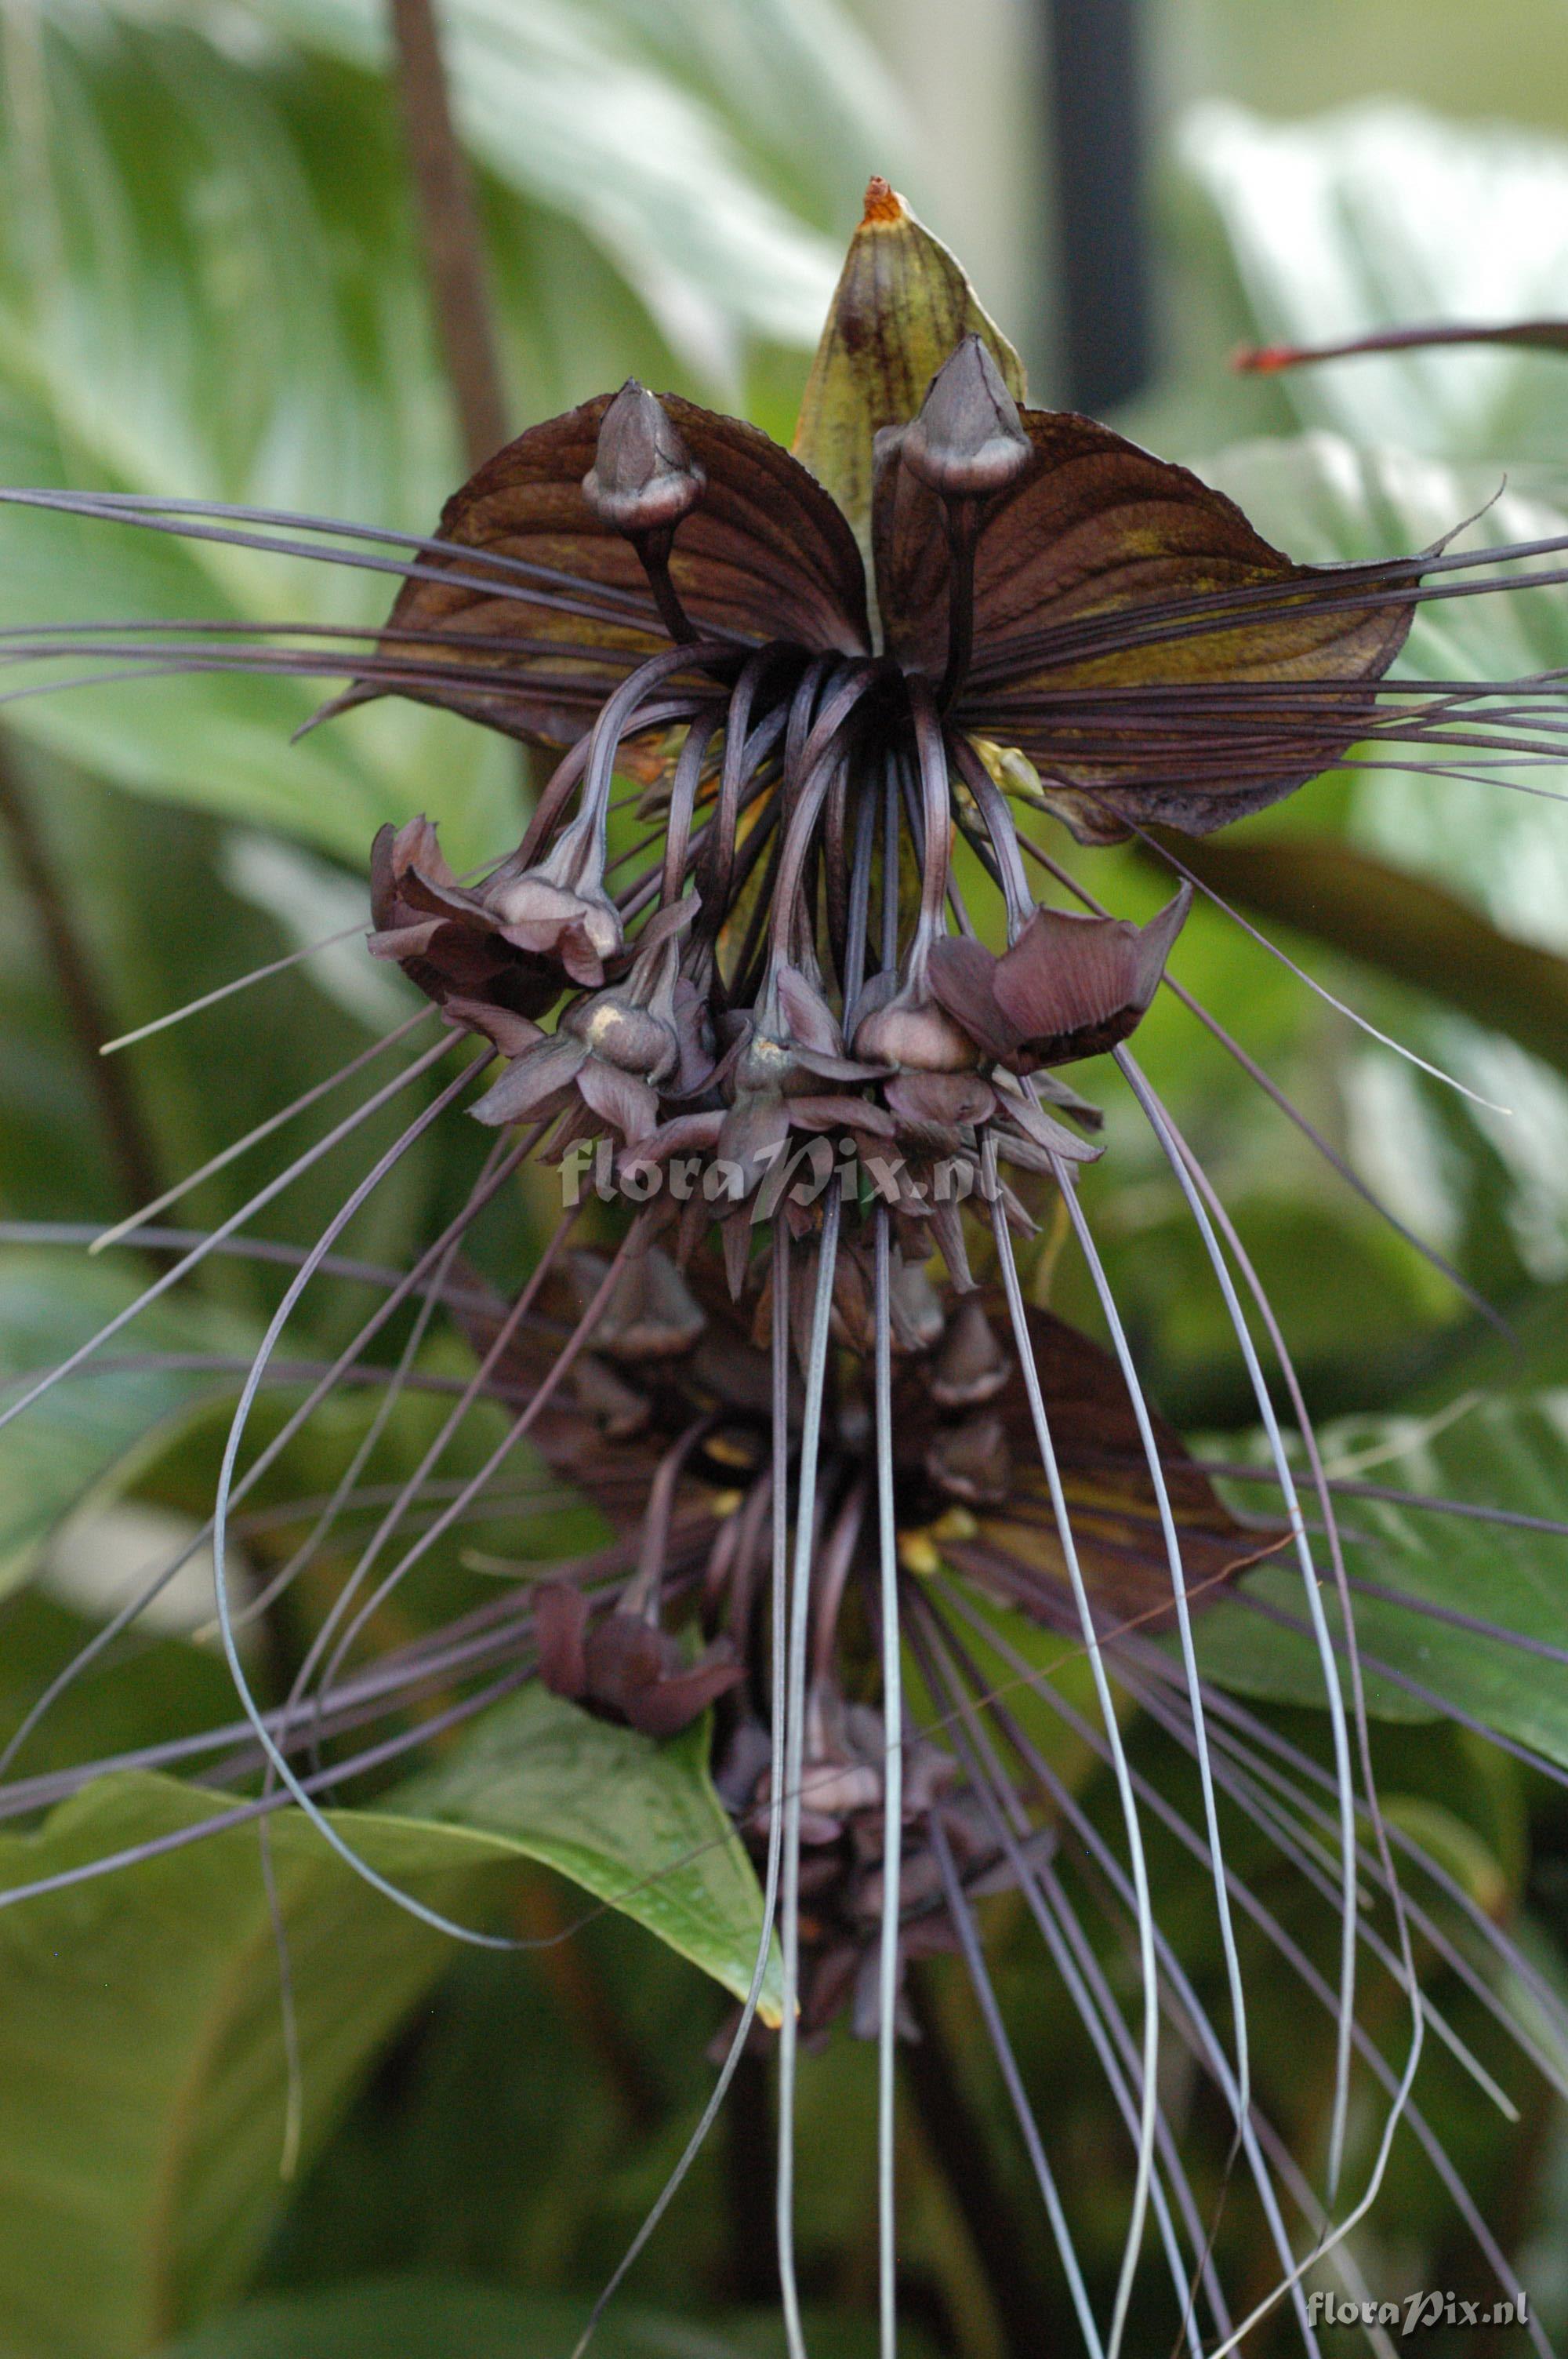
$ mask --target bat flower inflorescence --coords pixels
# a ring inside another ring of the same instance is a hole
[[[440,1010],[442,1039],[368,1102],[367,1114],[464,1043],[479,1046],[350,1197],[291,1282],[242,1394],[214,1517],[220,1549],[246,1491],[352,1370],[380,1367],[385,1393],[348,1471],[277,1583],[322,1553],[444,1302],[478,1364],[355,1560],[285,1701],[255,1703],[224,1601],[223,1631],[248,1720],[226,1734],[235,1777],[265,1773],[252,1812],[314,1801],[327,1745],[336,1788],[423,1741],[418,1719],[372,1743],[363,1730],[438,1689],[455,1725],[524,1678],[655,1743],[711,1713],[714,1781],[765,1887],[755,1971],[700,2137],[757,2023],[779,1927],[779,2267],[791,2352],[805,2351],[792,2256],[795,2049],[843,2015],[880,2045],[879,2222],[884,2353],[895,2338],[895,2045],[915,2027],[911,1962],[937,1950],[964,1958],[1050,2220],[1065,2286],[1092,2359],[1117,2359],[1150,2227],[1190,2347],[1223,2353],[1281,2299],[1307,2324],[1301,2255],[1336,2249],[1379,2188],[1386,2136],[1353,2202],[1337,2187],[1349,2124],[1358,1956],[1414,1993],[1410,1919],[1372,1787],[1349,1619],[1332,1506],[1283,1341],[1219,1201],[1126,1045],[1162,983],[1191,887],[1143,926],[1108,916],[1020,822],[1024,807],[1095,846],[1155,829],[1199,836],[1276,801],[1348,755],[1397,764],[1410,745],[1553,756],[1563,724],[1555,686],[1390,679],[1426,585],[1501,591],[1508,550],[1325,567],[1292,563],[1201,480],[1085,418],[1029,408],[1019,363],[945,249],[875,180],[811,372],[793,453],[749,424],[632,383],[527,430],[480,468],[416,544],[287,518],[40,493],[11,496],[169,530],[222,530],[348,564],[378,538],[403,587],[329,712],[395,693],[560,753],[517,847],[476,878],[454,875],[426,817],[376,839],[370,946]],[[1146,1400],[1078,1193],[1104,1118],[1067,1069],[1111,1057],[1186,1200],[1237,1333],[1286,1515],[1244,1525]],[[978,1903],[1004,1891],[1035,1921],[1129,2130],[1126,2245],[1098,2315],[987,1966]],[[496,1136],[469,1198],[248,1465],[246,1423],[290,1313],[387,1169],[483,1076],[470,1111]],[[609,1543],[351,1668],[393,1591],[485,1505],[522,1442],[608,1522]],[[1298,1568],[1332,1735],[1333,1774],[1268,1734],[1199,1676],[1194,1617],[1274,1550]],[[1238,1918],[1279,1949],[1335,2026],[1325,2190],[1318,2193],[1254,2106]],[[1162,2094],[1162,2027],[1185,2044],[1219,2096],[1279,2261],[1276,2283],[1233,2317]],[[1231,2021],[1222,2038],[1154,1914],[1145,1828],[1152,1821],[1206,1865]],[[1337,1969],[1321,1974],[1226,1863],[1220,1805],[1249,1817],[1340,1910]],[[528,1158],[560,1168],[562,1216],[526,1282],[498,1292],[461,1256],[468,1232]],[[1109,1349],[1041,1309],[1014,1256],[1043,1228],[1083,1255]],[[1120,1723],[1132,1704],[1192,1756],[1199,1800],[1192,1825],[1130,1758]],[[1316,1473],[1307,1517],[1242,1304],[1250,1290]],[[1043,1697],[1083,1755],[1107,1766],[1115,1839],[1084,1808],[1035,1712]],[[301,653],[298,636],[199,660],[341,674],[341,636]],[[1131,2009],[1076,1918],[1081,1875],[1137,1966]],[[505,1433],[477,1470],[440,1471],[465,1416],[481,1401],[506,1409]],[[1424,2017],[1416,2003],[1406,2066],[1367,2065],[1407,2118]],[[1088,1670],[1082,1709],[1044,1667],[1042,1629]],[[406,1309],[413,1329],[395,1367],[363,1356]],[[12,1789],[20,1809],[72,1789],[55,1773]],[[125,659],[180,660],[178,625]],[[628,777],[643,832],[614,851]],[[1318,1595],[1326,1571],[1347,1609],[1336,1636]],[[1037,902],[1028,863],[1077,905]]]

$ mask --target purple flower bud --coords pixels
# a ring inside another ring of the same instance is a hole
[[[582,488],[591,511],[602,525],[628,536],[672,529],[701,499],[707,484],[706,471],[695,460],[657,397],[630,378],[606,408],[600,427],[595,464],[583,478]]]
[[[970,333],[957,346],[933,380],[918,417],[904,430],[900,447],[903,460],[921,481],[945,497],[984,497],[1015,482],[1032,458],[1032,446],[1021,422],[1018,409],[980,336]]]

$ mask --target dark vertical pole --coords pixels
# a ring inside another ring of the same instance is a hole
[[[1051,62],[1051,145],[1056,192],[1058,267],[1066,400],[1076,408],[1095,414],[1133,396],[1147,381],[1152,362],[1143,96],[1140,59],[1141,0],[1046,0]]]

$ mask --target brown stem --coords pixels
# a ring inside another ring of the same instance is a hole
[[[723,2267],[725,2297],[739,2306],[763,2307],[778,2299],[778,2278],[774,2247],[774,2142],[767,2065],[762,2055],[744,2053],[737,2064],[726,2106],[727,2131],[724,2167],[728,2237]]]
[[[99,1052],[113,1032],[95,973],[76,929],[23,785],[4,746],[0,746],[0,823],[19,880],[33,910],[72,1030],[83,1054],[120,1186],[131,1209],[150,1202],[159,1192],[158,1167],[124,1067]]]
[[[949,2051],[928,1967],[917,1963],[909,1969],[905,1989],[920,2037],[901,2048],[900,2056],[921,2128],[979,2256],[1011,2359],[1037,2359],[1045,2341],[1047,2309],[1044,2291],[1017,2230],[1014,2205],[995,2177],[983,2130],[972,2112]]]
[[[408,158],[418,202],[421,229],[442,346],[470,470],[476,469],[507,440],[505,407],[486,286],[484,257],[470,173],[454,128],[433,0],[388,0],[395,46]]]

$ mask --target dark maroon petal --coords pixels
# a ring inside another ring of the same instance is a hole
[[[775,1093],[749,1092],[738,1097],[724,1121],[717,1144],[717,1154],[740,1165],[748,1189],[776,1158],[786,1138],[790,1121],[782,1096]]]
[[[731,1299],[738,1300],[744,1288],[749,1270],[752,1238],[752,1225],[744,1211],[738,1211],[722,1221],[720,1231],[721,1245],[726,1278]]]
[[[540,1675],[546,1688],[552,1693],[575,1700],[583,1696],[588,1683],[583,1638],[589,1617],[588,1603],[579,1590],[567,1583],[543,1582],[534,1590],[535,1634]]]
[[[598,1057],[589,1056],[577,1077],[577,1086],[583,1099],[601,1121],[616,1128],[630,1145],[650,1136],[657,1126],[659,1107],[656,1092],[639,1077],[621,1071]]]
[[[401,899],[411,908],[488,929],[495,924],[485,898],[449,879],[424,875],[419,869],[407,866],[399,876],[397,887]]]
[[[701,1662],[686,1670],[664,1676],[656,1681],[628,1693],[624,1711],[631,1724],[654,1738],[666,1738],[687,1727],[719,1696],[738,1686],[745,1676],[743,1667],[735,1660],[727,1641],[719,1640]]]
[[[1135,985],[1135,1003],[1147,1009],[1162,977],[1169,954],[1185,922],[1194,900],[1195,886],[1184,880],[1171,902],[1141,929]]]
[[[1101,1052],[1128,1036],[1144,1013],[1158,985],[1168,951],[1191,906],[1191,888],[1186,886],[1148,927],[1043,907],[1036,909],[1016,942],[997,963],[991,988],[998,1006],[1031,1058],[1046,1064]]]
[[[1062,1078],[1061,1073],[1041,1072],[1033,1077],[1035,1093],[1049,1103],[1068,1114],[1072,1119],[1087,1128],[1097,1132],[1104,1128],[1105,1114],[1100,1106],[1083,1096]]]
[[[521,1060],[547,1038],[530,1018],[485,1000],[449,995],[444,1002],[444,1011],[448,1018],[466,1025],[489,1038],[495,1049],[511,1060]]]
[[[716,1147],[725,1118],[722,1111],[715,1110],[676,1116],[621,1155],[618,1167],[622,1171],[657,1168],[678,1157],[706,1154]]]
[[[639,1616],[616,1611],[603,1617],[589,1635],[585,1646],[588,1693],[593,1701],[630,1718],[637,1699],[665,1675],[674,1650],[673,1642]]]
[[[970,937],[946,937],[932,946],[928,965],[928,979],[933,996],[984,1054],[994,1059],[1009,1059],[1019,1046],[1019,1037],[998,1006],[992,987],[998,959],[979,942]]]
[[[700,897],[695,889],[689,889],[679,901],[656,910],[650,917],[636,938],[635,950],[639,956],[683,934],[690,928],[700,909]]]
[[[844,1057],[821,1054],[791,1042],[791,1054],[795,1063],[806,1072],[820,1079],[851,1083],[882,1079],[888,1068],[857,1061]]]
[[[795,967],[784,964],[774,978],[779,1005],[792,1045],[823,1057],[842,1057],[843,1043],[838,1026],[821,993]]]
[[[788,1116],[793,1126],[817,1133],[825,1133],[840,1126],[880,1136],[892,1137],[896,1126],[884,1110],[861,1098],[827,1094],[802,1094],[787,1100]]]
[[[422,870],[440,886],[455,883],[452,872],[440,850],[436,829],[427,817],[419,815],[397,830],[387,822],[377,832],[373,843],[370,868],[372,908],[377,925],[384,928],[396,921],[393,913],[402,881],[411,870]]]
[[[1076,1038],[1104,1029],[1129,1006],[1136,982],[1136,928],[1127,922],[1039,908],[1013,947],[999,962],[992,987],[1000,1009],[1023,1044],[1046,1059]]]
[[[979,1123],[989,1118],[996,1102],[991,1086],[978,1074],[901,1074],[885,1084],[888,1103],[902,1124],[947,1132],[960,1125]]]
[[[423,919],[415,923],[398,925],[371,931],[365,939],[372,956],[402,963],[416,961],[427,951],[437,933],[442,929],[445,921],[438,919]]]
[[[928,1215],[929,1224],[942,1256],[954,1288],[963,1296],[975,1291],[976,1282],[969,1268],[962,1218],[957,1202],[936,1199],[930,1204]]]
[[[518,1122],[548,1109],[549,1102],[574,1082],[589,1054],[579,1042],[555,1035],[513,1064],[471,1109],[474,1118],[493,1127]]]
[[[1028,1085],[1007,1085],[1011,1077],[997,1075],[997,1093],[1000,1112],[1048,1157],[1055,1156],[1070,1163],[1089,1163],[1100,1158],[1104,1148],[1070,1132],[1044,1110],[1035,1101]]]

